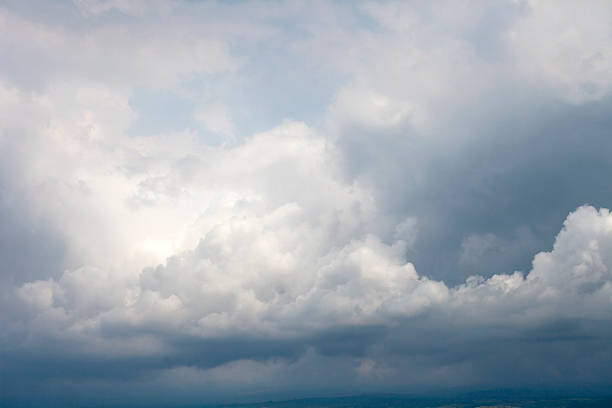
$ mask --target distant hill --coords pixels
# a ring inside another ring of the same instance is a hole
[[[245,404],[220,405],[210,406],[216,408],[392,408],[488,408],[508,408],[512,407],[529,408],[606,408],[612,407],[612,396],[604,397],[547,398],[543,397],[512,395],[504,395],[492,396],[488,393],[475,393],[456,397],[437,397],[431,396],[423,397],[401,396],[354,396],[334,398],[309,398],[281,401],[273,401]]]

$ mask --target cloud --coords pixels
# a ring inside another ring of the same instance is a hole
[[[607,64],[609,6],[593,2],[600,12],[586,15],[569,3],[551,8],[547,2],[456,3],[415,4],[402,2],[327,3],[171,3],[84,1],[60,4],[53,12],[8,3],[0,12],[0,38],[22,38],[20,42],[0,40],[0,105],[0,336],[1,401],[13,403],[126,402],[174,403],[376,391],[414,391],[450,386],[610,387],[610,321],[612,309],[612,216],[610,212],[610,101]],[[149,119],[141,100],[151,99],[152,115],[165,116],[165,100],[186,104],[177,126]],[[206,133],[222,134],[226,143],[212,145]],[[99,399],[112,388],[117,399]]]
[[[86,16],[94,15],[94,16],[110,12],[115,10],[128,15],[142,15],[152,11],[170,13],[173,7],[172,3],[156,2],[155,3],[136,0],[74,0],[73,2],[78,9]]]
[[[572,367],[585,376],[580,381],[605,384],[608,359],[603,353],[600,361],[587,363],[581,356],[592,345],[599,354],[610,331],[603,325],[612,311],[612,278],[610,271],[612,236],[612,216],[608,210],[584,206],[569,215],[550,252],[542,252],[535,256],[531,273],[495,275],[487,279],[475,276],[455,288],[418,276],[411,265],[402,261],[397,249],[369,236],[338,249],[313,248],[301,263],[292,262],[291,251],[299,251],[312,232],[298,226],[287,232],[284,217],[301,217],[284,209],[258,220],[247,217],[215,227],[195,249],[169,259],[165,265],[143,271],[137,282],[119,283],[102,272],[88,268],[65,273],[59,280],[39,281],[25,284],[17,291],[22,303],[33,311],[27,326],[26,343],[13,351],[18,355],[35,344],[58,343],[81,361],[95,361],[100,352],[117,364],[136,355],[129,345],[138,347],[138,353],[154,360],[164,376],[181,369],[173,367],[194,367],[200,381],[218,381],[226,386],[250,383],[250,373],[283,367],[270,372],[272,382],[286,375],[285,370],[302,371],[304,359],[321,359],[331,372],[320,380],[324,381],[347,370],[355,379],[371,374],[382,384],[390,379],[387,389],[420,382],[409,376],[411,382],[390,380],[416,364],[425,381],[435,379],[449,385],[462,384],[453,377],[463,372],[472,382],[496,384],[500,365],[512,368],[512,382],[519,384],[537,377],[543,384],[580,379],[566,372]],[[143,348],[139,340],[144,332],[153,337],[155,346]],[[241,366],[234,376],[217,376],[237,364]],[[483,344],[487,354],[474,354],[470,348]],[[542,342],[554,347],[540,355]],[[363,343],[354,348],[348,343],[361,338]],[[324,389],[324,383],[316,381],[310,385]],[[285,386],[301,388],[295,381]],[[571,355],[562,354],[570,345]],[[273,390],[282,391],[282,383]]]
[[[4,40],[0,42],[0,48],[7,57],[7,61],[2,67],[0,74],[4,81],[35,90],[43,89],[51,82],[67,80],[91,80],[131,87],[139,84],[155,88],[174,88],[183,80],[199,73],[210,74],[235,70],[240,62],[231,56],[226,43],[211,36],[185,29],[178,24],[161,32],[152,22],[130,26],[96,21],[82,33],[79,28],[67,25],[59,26],[50,22],[45,25],[3,8],[0,12],[0,32]],[[18,44],[8,38],[26,38],[29,40]],[[36,68],[44,65],[44,69]]]
[[[360,10],[374,28],[346,27],[315,31],[301,45],[333,69],[349,72],[349,79],[338,88],[327,115],[327,128],[339,147],[345,171],[373,189],[383,212],[401,217],[408,215],[419,219],[419,235],[410,258],[423,273],[457,284],[478,270],[488,276],[514,269],[526,271],[535,252],[552,244],[551,238],[568,212],[585,203],[606,207],[610,201],[600,175],[606,174],[608,140],[598,123],[606,122],[610,101],[605,65],[575,76],[572,66],[588,54],[605,56],[609,39],[605,30],[609,8],[588,18],[569,7],[553,7],[555,18],[537,25],[551,3],[535,2],[470,3],[472,8],[453,2],[417,7],[407,2],[364,3]],[[504,259],[481,257],[478,263],[460,262],[466,236],[495,235],[504,246]],[[555,32],[573,31],[576,41],[557,41]],[[591,81],[594,90],[587,95],[580,91],[580,81]],[[528,241],[517,238],[517,229],[534,234]],[[545,52],[533,51],[540,42]],[[560,23],[559,30],[546,27]],[[330,36],[337,42],[323,42]]]
[[[219,106],[212,106],[214,107],[205,108],[198,110],[195,115],[196,119],[200,122],[210,131],[214,133],[218,133],[230,140],[234,138],[235,130],[230,116],[226,108]]]
[[[52,339],[83,360],[102,353],[121,359],[132,345],[151,357],[169,353],[169,360],[159,368],[184,364],[182,341],[209,344],[215,355],[221,345],[210,340],[230,341],[239,337],[261,342],[261,348],[236,356],[230,350],[210,361],[205,352],[200,363],[206,369],[241,359],[278,358],[276,341],[288,342],[288,355],[297,358],[305,348],[312,347],[320,353],[336,349],[328,333],[343,327],[368,327],[376,333],[407,329],[414,318],[427,331],[449,318],[483,333],[485,339],[492,322],[515,317],[519,323],[508,322],[507,330],[523,329],[524,319],[537,328],[562,319],[575,319],[599,310],[606,319],[609,302],[608,249],[610,213],[585,206],[569,217],[551,252],[537,255],[530,275],[495,275],[489,278],[470,278],[465,285],[450,288],[443,282],[420,277],[403,256],[415,232],[404,223],[385,223],[370,192],[357,184],[343,182],[335,165],[336,149],[304,124],[289,122],[231,149],[196,147],[187,134],[182,145],[174,137],[171,148],[164,137],[131,139],[121,143],[111,137],[114,149],[107,149],[105,128],[101,138],[83,138],[77,121],[70,121],[59,148],[43,150],[50,167],[27,169],[35,180],[62,177],[61,198],[72,195],[84,217],[81,226],[72,208],[73,224],[64,228],[80,257],[86,247],[76,239],[100,217],[98,207],[117,208],[110,222],[133,226],[138,234],[122,238],[135,249],[156,242],[138,221],[182,207],[183,220],[192,220],[190,225],[169,224],[168,231],[194,227],[201,238],[195,247],[172,256],[162,265],[142,270],[122,269],[116,259],[102,267],[81,267],[64,272],[61,277],[24,283],[16,293],[29,315],[25,330],[14,329],[29,347],[41,347]],[[359,359],[379,340],[378,334],[350,352]],[[70,188],[70,175],[82,167],[84,188]],[[137,157],[143,167],[132,170],[121,168],[125,157]],[[109,249],[101,248],[98,232],[92,259],[103,259]],[[38,209],[52,220],[65,210]],[[142,347],[142,333],[147,333],[149,347]],[[78,163],[85,152],[86,168]],[[399,231],[395,241],[384,242]],[[113,185],[114,195],[104,193]],[[57,194],[53,189],[41,194]]]
[[[612,55],[609,50],[608,44],[612,38],[612,31],[608,22],[612,12],[605,1],[594,1],[590,3],[588,9],[569,2],[564,2],[562,7],[548,1],[527,1],[528,15],[509,31],[507,40],[517,56],[518,65],[523,73],[540,84],[545,84],[549,86],[564,99],[571,103],[578,104],[600,99],[609,93],[611,84]]]

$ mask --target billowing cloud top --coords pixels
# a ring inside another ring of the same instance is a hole
[[[408,2],[166,2],[77,0],[49,3],[4,2],[0,7],[0,144],[0,402],[6,405],[151,403],[174,404],[334,393],[436,390],[445,387],[612,388],[612,214],[611,165],[612,5],[606,1],[570,2],[537,1],[412,3]]]

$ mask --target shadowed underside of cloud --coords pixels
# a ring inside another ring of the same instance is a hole
[[[315,2],[311,3],[87,1],[28,6],[8,0],[0,9],[0,171],[0,405],[176,404],[332,393],[435,390],[447,387],[612,387],[612,257],[611,172],[612,9],[608,2],[562,3],[541,1],[464,2]]]

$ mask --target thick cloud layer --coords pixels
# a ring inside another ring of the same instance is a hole
[[[446,387],[611,387],[612,251],[610,123],[612,8],[607,2],[589,1],[589,13],[578,3],[539,2],[333,3],[216,3],[113,1],[78,1],[28,7],[8,1],[0,9],[0,84],[0,310],[0,402],[10,404],[182,403],[371,391],[416,391]]]

